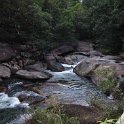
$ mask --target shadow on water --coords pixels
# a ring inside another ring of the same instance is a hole
[[[25,113],[28,111],[24,108],[20,108],[16,107],[17,108],[12,108],[0,109],[0,124],[9,124],[9,123],[20,115]]]

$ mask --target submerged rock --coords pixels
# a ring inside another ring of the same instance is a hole
[[[44,101],[45,99],[45,97],[31,91],[27,92],[29,91],[26,92],[22,91],[24,92],[19,92],[14,96],[18,97],[21,102],[26,103],[28,103],[31,107],[31,105],[35,105]]]

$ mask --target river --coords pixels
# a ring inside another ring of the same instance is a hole
[[[61,72],[55,72],[49,71],[53,76],[52,78],[47,81],[42,83],[40,81],[38,86],[36,86],[34,87],[41,91],[44,97],[49,96],[56,98],[59,103],[70,104],[75,104],[85,106],[90,106],[91,102],[90,100],[97,97],[101,98],[105,100],[109,100],[103,93],[99,91],[95,85],[87,79],[86,78],[82,78],[73,73],[73,69],[75,66],[76,65],[71,65],[63,64],[64,68],[65,66],[65,71]],[[30,116],[25,113],[27,113],[27,109],[30,108],[29,103],[19,101],[18,97],[20,94],[24,94],[28,96],[36,96],[40,97],[40,95],[32,91],[26,90],[25,90],[22,88],[20,88],[20,84],[26,83],[23,81],[18,80],[20,81],[14,80],[16,81],[10,82],[12,83],[8,82],[8,87],[9,91],[8,94],[2,93],[0,93],[0,124],[25,124],[25,116],[27,120],[27,118],[30,118]]]

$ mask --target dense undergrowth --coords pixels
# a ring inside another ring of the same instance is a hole
[[[64,113],[62,109],[63,109],[63,106],[57,105],[55,106],[49,107],[49,108],[44,110],[39,108],[36,109],[33,113],[32,120],[32,124],[79,124],[79,122],[77,118],[75,117],[69,117]]]

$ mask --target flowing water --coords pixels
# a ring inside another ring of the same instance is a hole
[[[90,102],[90,99],[96,96],[103,97],[105,98],[105,95],[98,90],[94,84],[89,81],[85,78],[82,78],[78,76],[74,73],[73,72],[73,67],[74,69],[75,65],[69,65],[63,64],[66,70],[62,72],[50,72],[53,76],[45,85],[41,87],[42,92],[47,95],[51,95],[55,97],[60,101],[58,102],[70,104],[76,104],[84,106],[89,106]]]
[[[95,97],[98,96],[101,98],[107,99],[106,96],[99,91],[94,84],[93,84],[85,78],[82,78],[73,73],[73,69],[75,66],[76,65],[71,65],[63,64],[64,68],[65,66],[65,71],[61,72],[54,72],[48,71],[54,76],[46,82],[37,87],[44,95],[45,96],[52,96],[57,98],[57,99],[60,103],[71,104],[76,104],[84,106],[89,106],[90,104],[90,99]],[[28,91],[23,89],[19,87],[20,85],[20,84],[24,83],[23,81],[21,82],[17,82],[11,83],[8,85],[9,93],[8,92],[9,96],[8,95],[4,93],[0,93],[0,124],[23,124],[25,123],[23,114],[25,113],[26,108],[30,107],[29,106],[28,103],[21,103],[17,97],[20,94],[25,94],[28,96],[39,96],[39,94],[35,93],[32,91]],[[13,119],[18,118],[15,120]],[[11,113],[12,111],[12,115]]]

